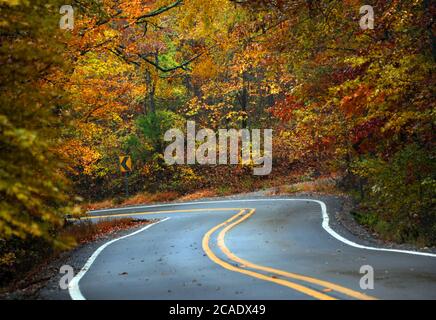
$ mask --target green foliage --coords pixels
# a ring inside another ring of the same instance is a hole
[[[231,190],[231,187],[226,185],[221,185],[223,186],[219,186],[216,191],[219,196],[224,196],[229,194]]]
[[[436,241],[436,218],[435,209],[436,179],[435,175],[436,165],[434,155],[414,144],[399,151],[389,161],[373,157],[367,157],[354,164],[354,173],[367,180],[366,189],[367,198],[363,203],[367,214],[360,214],[360,220],[384,235],[391,235],[396,241],[418,241],[422,243],[431,244]]]
[[[153,150],[158,153],[163,153],[165,144],[164,135],[166,131],[172,128],[177,128],[182,129],[184,124],[184,119],[180,116],[173,112],[164,110],[158,110],[158,111],[142,116],[138,117],[136,122],[138,128],[144,137],[146,142],[146,143],[150,144]]]
[[[178,166],[172,170],[167,167],[166,170],[172,172],[171,176],[167,183],[163,183],[162,187],[166,190],[181,192],[189,192],[197,189],[198,185],[203,181],[202,177],[198,175],[192,167],[186,166]]]

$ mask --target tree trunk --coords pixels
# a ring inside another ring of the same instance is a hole
[[[247,114],[248,97],[248,93],[246,81],[246,74],[244,71],[243,76],[243,86],[242,91],[240,95],[240,99],[241,109],[245,114],[246,116],[242,121],[242,126],[243,128],[247,128],[248,113]]]
[[[155,96],[154,98],[155,92],[155,85],[151,76],[151,74],[149,70],[146,70],[146,79],[147,91],[149,106],[150,110],[148,110],[152,113],[155,113]]]
[[[155,113],[156,109],[155,100],[155,95],[156,85],[155,81],[153,81],[151,73],[149,70],[146,70],[146,79],[147,91],[149,103],[150,111],[151,113]],[[153,53],[156,65],[157,64],[159,63],[158,55],[159,53],[157,49],[154,54]],[[146,107],[144,107],[144,110],[146,110]]]

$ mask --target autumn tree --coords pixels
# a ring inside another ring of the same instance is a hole
[[[286,128],[280,132],[284,144],[288,146],[290,161],[310,166],[325,172],[338,171],[347,177],[357,177],[361,195],[373,217],[375,229],[401,241],[415,239],[434,242],[435,215],[433,207],[434,177],[432,173],[434,106],[434,29],[432,17],[434,6],[429,1],[399,2],[374,1],[372,5],[376,14],[375,29],[362,30],[359,25],[361,1],[237,1],[249,11],[268,13],[285,26],[269,33],[265,45],[272,54],[285,57],[288,72],[294,79],[293,85],[282,93],[286,96],[272,108],[272,113],[285,122]]]
[[[2,241],[17,238],[42,238],[55,245],[62,246],[69,243],[56,238],[53,231],[63,225],[66,214],[74,214],[73,210],[69,208],[70,198],[66,191],[67,182],[63,174],[64,159],[58,148],[62,144],[61,133],[69,123],[61,121],[61,114],[68,111],[68,102],[61,88],[64,73],[68,68],[65,49],[60,40],[63,36],[59,26],[59,1],[15,1],[2,1],[0,5],[1,17],[0,30],[1,44],[0,63],[2,67],[0,82],[1,87],[0,104],[0,147],[1,151],[0,166],[0,237]]]

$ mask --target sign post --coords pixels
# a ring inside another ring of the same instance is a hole
[[[131,173],[132,168],[132,164],[131,157],[127,155],[123,155],[119,156],[119,164],[121,173],[124,175],[125,185],[125,189],[126,197],[130,196],[129,195],[128,182],[128,175],[130,171]]]

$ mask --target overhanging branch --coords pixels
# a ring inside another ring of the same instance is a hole
[[[204,54],[206,52],[202,52],[196,55],[195,55],[189,59],[179,65],[167,68],[163,67],[157,63],[151,60],[144,54],[138,54],[138,58],[139,57],[146,62],[151,65],[152,65],[160,71],[163,72],[169,72],[174,71],[178,69],[186,70],[186,67],[192,62]]]
[[[139,23],[144,19],[156,16],[171,9],[181,5],[183,4],[183,0],[178,0],[173,3],[169,5],[161,7],[157,9],[146,14],[140,16],[136,18],[137,22]]]
[[[125,56],[125,55],[122,51],[117,48],[113,49],[108,50],[111,52],[121,59],[127,63],[129,63],[135,65],[139,67],[140,65],[139,63],[133,60],[132,60]]]

